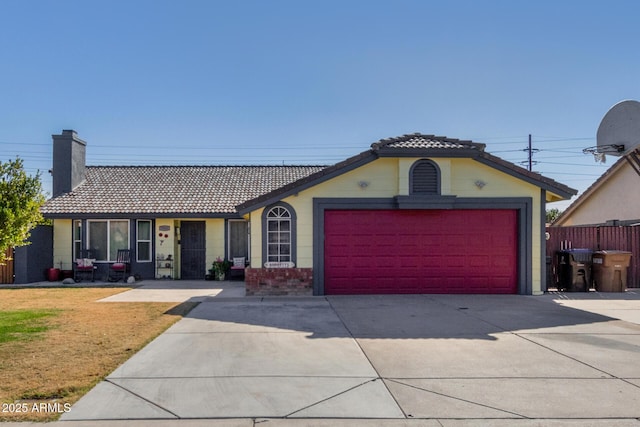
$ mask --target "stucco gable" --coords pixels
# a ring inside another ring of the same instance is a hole
[[[322,170],[251,200],[245,202],[237,206],[239,213],[246,213],[307,189],[380,158],[395,157],[428,158],[432,157],[445,158],[470,158],[493,168],[546,190],[551,200],[563,200],[577,194],[576,190],[539,174],[530,171],[485,152],[484,144],[438,136],[415,133],[392,138],[384,139],[372,144],[370,150],[361,153],[335,165]]]
[[[603,224],[613,220],[636,222],[640,217],[640,198],[635,190],[639,188],[640,178],[625,156],[622,156],[573,202],[567,208],[555,221],[554,225],[564,226],[575,225],[594,225]]]

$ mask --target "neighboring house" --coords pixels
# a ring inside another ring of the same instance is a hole
[[[636,154],[632,152],[621,157],[599,178],[586,190],[553,222],[553,226],[598,225],[631,225],[640,223],[640,199],[638,190],[640,183],[640,172],[636,172],[630,157]]]
[[[486,153],[484,144],[419,134],[381,140],[363,152],[333,166],[227,166],[85,167],[85,143],[72,131],[65,131],[54,137],[54,197],[43,206],[43,214],[54,221],[54,262],[70,264],[85,249],[91,249],[104,271],[119,247],[132,249],[132,271],[146,278],[170,276],[177,279],[202,279],[215,258],[245,257],[248,263],[246,282],[248,294],[473,293],[505,293],[538,294],[544,291],[545,263],[545,204],[574,196],[576,190]],[[169,263],[156,260],[172,255]]]

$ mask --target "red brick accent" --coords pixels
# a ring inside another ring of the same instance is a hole
[[[296,295],[312,295],[313,291],[313,268],[247,268],[245,272],[246,296]]]

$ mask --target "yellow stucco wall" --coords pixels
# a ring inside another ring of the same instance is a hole
[[[261,219],[264,209],[260,208],[250,213],[248,220],[249,220],[250,240],[250,266],[254,268],[261,268],[263,263],[262,258],[262,224]]]
[[[69,270],[73,268],[72,261],[73,263],[73,249],[72,220],[68,219],[57,219],[53,221],[53,231],[54,235],[53,254],[54,267]]]
[[[417,158],[381,158],[372,162],[282,200],[295,208],[297,219],[297,267],[313,267],[313,198],[391,198],[396,196],[409,194],[409,170]],[[540,188],[471,159],[459,158],[433,158],[440,168],[442,195],[455,195],[459,197],[495,198],[510,197],[531,197],[533,201],[532,212],[532,283],[534,295],[540,293],[541,285],[540,258],[541,250],[539,237],[541,232],[540,215]],[[263,264],[261,218],[263,210],[259,209],[251,213],[251,267],[259,267]],[[479,179],[486,184],[481,190],[475,183]],[[359,185],[366,182],[366,186]]]
[[[212,264],[217,257],[224,258],[225,256],[225,223],[224,219],[208,219],[206,222],[206,263],[207,269],[211,268]]]
[[[175,257],[174,245],[175,235],[174,221],[171,219],[166,219],[157,219],[155,223],[155,241],[156,255],[166,258],[169,255]],[[169,230],[159,231],[164,226],[169,227]],[[163,236],[166,234],[167,237]]]

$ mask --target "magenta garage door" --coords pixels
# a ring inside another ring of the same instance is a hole
[[[326,210],[324,219],[325,239],[324,255],[325,259],[324,284],[326,294],[457,293],[509,294],[517,292],[517,211],[513,210]]]

